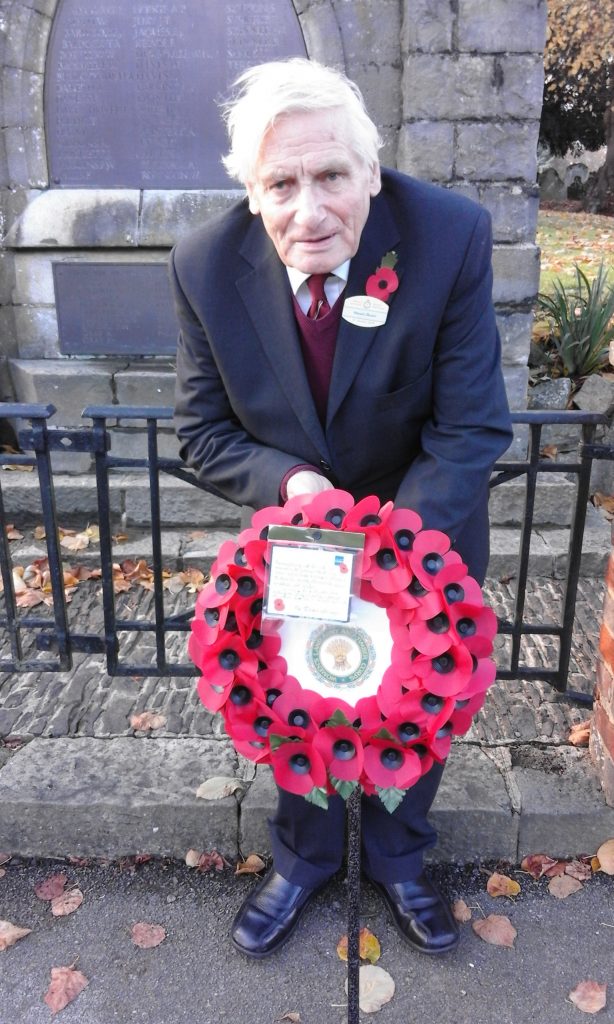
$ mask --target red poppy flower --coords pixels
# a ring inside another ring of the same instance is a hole
[[[197,692],[200,699],[203,704],[210,712],[215,713],[223,708],[227,700],[230,689],[232,685],[232,680],[225,685],[216,684],[212,684],[207,677],[203,675],[199,679],[197,685]],[[190,647],[187,651],[190,652]]]
[[[452,725],[450,721],[443,725],[435,736],[431,740],[429,746],[430,752],[434,759],[441,763],[445,761],[449,754],[452,741]]]
[[[364,758],[365,770],[370,780],[377,786],[384,788],[393,787],[404,789],[414,784],[421,776],[420,758],[415,752],[399,743],[373,737],[364,746]]]
[[[234,720],[225,714],[226,731],[233,737],[233,742],[241,740],[248,752],[244,755],[251,760],[260,760],[270,755],[269,734],[271,729],[275,732],[282,724],[272,709],[264,702],[255,700],[249,705],[249,709],[237,709]]]
[[[215,644],[203,650],[199,666],[202,672],[212,684],[224,686],[232,682],[239,672],[242,676],[252,677],[256,675],[258,667],[258,656],[247,648],[238,635],[219,636]],[[280,641],[277,636],[278,645]]]
[[[235,681],[228,691],[227,699],[222,712],[224,717],[225,725],[228,733],[232,736],[234,724],[239,721],[249,719],[259,706],[267,706],[264,692],[257,678],[243,679]]]
[[[341,699],[333,696],[334,697],[320,697],[312,702],[310,709],[310,713],[313,721],[317,728],[327,723],[335,714],[342,713],[351,724],[358,716],[357,709],[353,707]]]
[[[388,267],[379,267],[374,274],[367,279],[365,289],[367,296],[378,298],[383,301],[387,302],[392,293],[397,290],[399,283],[398,277],[394,270]]]
[[[496,664],[489,658],[482,659],[474,659],[473,664],[473,671],[467,684],[460,693],[456,695],[456,699],[462,699],[483,693],[491,686],[495,679],[496,675]]]
[[[457,698],[455,704],[455,708],[450,719],[453,735],[463,735],[470,729],[475,715],[482,707],[485,701],[485,692],[475,694],[473,697],[463,699]]]
[[[327,783],[327,776],[326,767],[321,756],[311,743],[303,740],[290,740],[275,747],[271,746],[271,762],[275,780],[280,787],[292,793],[305,796],[315,787],[325,787]]]
[[[421,678],[426,689],[435,694],[446,697],[460,693],[467,684],[473,670],[473,663],[471,654],[461,645],[453,645],[445,652],[435,657],[420,655],[412,661],[412,667],[417,676]]]
[[[359,595],[362,600],[374,604],[379,607],[386,608],[390,607],[391,595],[377,591],[372,585],[370,580],[362,578],[360,581]],[[362,564],[368,564],[366,558]]]
[[[446,535],[437,530],[423,530],[415,538],[413,548],[410,555],[410,565],[418,581],[427,591],[435,588],[437,584],[437,576],[442,570],[452,564],[462,564],[462,559],[458,553],[450,550],[450,540]]]
[[[381,530],[393,510],[393,502],[388,502],[382,505],[376,496],[369,496],[358,501],[345,517],[343,525],[344,530],[364,533],[365,537],[364,555],[369,557],[379,549],[381,542]]]
[[[423,603],[416,611],[413,619],[407,631],[407,640],[410,646],[414,648],[422,654],[432,657],[442,654],[453,644],[459,642],[459,638],[454,627],[454,621],[439,591],[425,596]]]
[[[349,726],[325,726],[318,730],[313,741],[313,746],[322,757],[329,773],[336,778],[346,781],[353,781],[359,779],[363,769],[364,757],[362,744],[357,730]]]
[[[401,557],[408,559],[416,536],[422,529],[422,521],[420,516],[411,510],[394,508],[387,522],[387,527],[392,536],[395,547]]]
[[[408,565],[404,563],[402,557],[393,542],[391,535],[387,529],[380,534],[380,545],[377,551],[371,551],[368,566],[363,571],[363,578],[367,579],[375,590],[387,594],[394,594],[405,589],[410,583],[412,579],[412,572]]]
[[[304,500],[302,508],[303,514],[310,525],[325,528],[342,529],[346,514],[354,507],[354,499],[349,492],[339,489],[329,489],[312,496],[310,495],[302,496]]]
[[[450,619],[459,638],[469,651],[477,657],[487,657],[492,653],[493,641],[497,631],[497,618],[492,609],[484,606],[478,606],[459,602],[452,605],[450,609]]]
[[[272,705],[277,715],[284,723],[293,728],[300,728],[305,736],[313,736],[317,727],[312,716],[311,709],[312,705],[320,700],[319,695],[298,685],[298,688],[285,688]]]
[[[446,565],[434,578],[434,586],[442,595],[449,606],[460,601],[481,605],[483,601],[482,590],[477,581],[468,575],[466,566],[461,562],[457,561]]]
[[[403,738],[399,734],[398,739],[407,742],[433,735],[450,716],[454,709],[455,703],[453,698],[443,696],[430,692],[420,686],[411,690],[403,690],[386,714],[386,721],[381,723],[378,727],[388,727],[388,721],[399,722],[403,727]],[[378,692],[378,702],[385,707],[386,701],[382,686]],[[381,702],[380,695],[384,698]]]

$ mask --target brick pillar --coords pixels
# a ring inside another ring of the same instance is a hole
[[[600,637],[600,653],[597,665],[597,681],[595,689],[594,715],[591,731],[590,752],[598,771],[606,800],[609,805],[614,806],[614,527],[612,533],[613,551],[611,551],[606,574],[606,589]]]

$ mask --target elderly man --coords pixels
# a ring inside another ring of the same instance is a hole
[[[236,503],[253,508],[275,505],[292,496],[340,486],[358,499],[370,493],[418,511],[426,527],[445,530],[475,577],[483,578],[488,556],[487,487],[492,465],[509,444],[511,436],[491,294],[491,239],[488,213],[467,199],[378,166],[379,137],[355,85],[339,73],[306,60],[294,59],[255,67],[238,79],[238,96],[226,111],[231,146],[225,167],[246,189],[247,197],[179,243],[171,255],[171,274],[179,320],[176,423],[182,455],[203,482]],[[233,924],[233,944],[247,955],[260,959],[286,941],[310,899],[342,865],[345,809],[340,797],[331,798],[328,812],[280,790],[277,813],[270,823],[274,868],[250,894]],[[423,852],[437,840],[427,818],[443,769],[437,764],[410,790],[393,815],[375,798],[363,798],[363,863],[365,872],[383,898],[401,935],[416,949],[437,954],[455,947],[459,933],[446,903],[422,871]],[[375,314],[365,295],[366,282],[392,253],[399,285]]]

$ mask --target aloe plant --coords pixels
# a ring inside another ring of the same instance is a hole
[[[575,263],[574,268],[576,279],[573,285],[566,288],[560,279],[553,281],[552,294],[540,293],[537,300],[537,308],[549,323],[550,331],[547,341],[550,361],[556,365],[566,377],[585,377],[603,368],[608,362],[610,341],[614,340],[614,284],[609,283],[607,270],[602,262],[594,279],[590,280],[582,269]]]

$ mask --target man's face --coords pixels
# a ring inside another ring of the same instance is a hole
[[[381,188],[379,166],[369,167],[352,149],[340,108],[311,112],[298,112],[281,116],[264,137],[253,181],[247,183],[250,209],[253,214],[259,214],[282,262],[308,274],[330,272],[356,253],[369,210],[371,196],[377,195]]]

